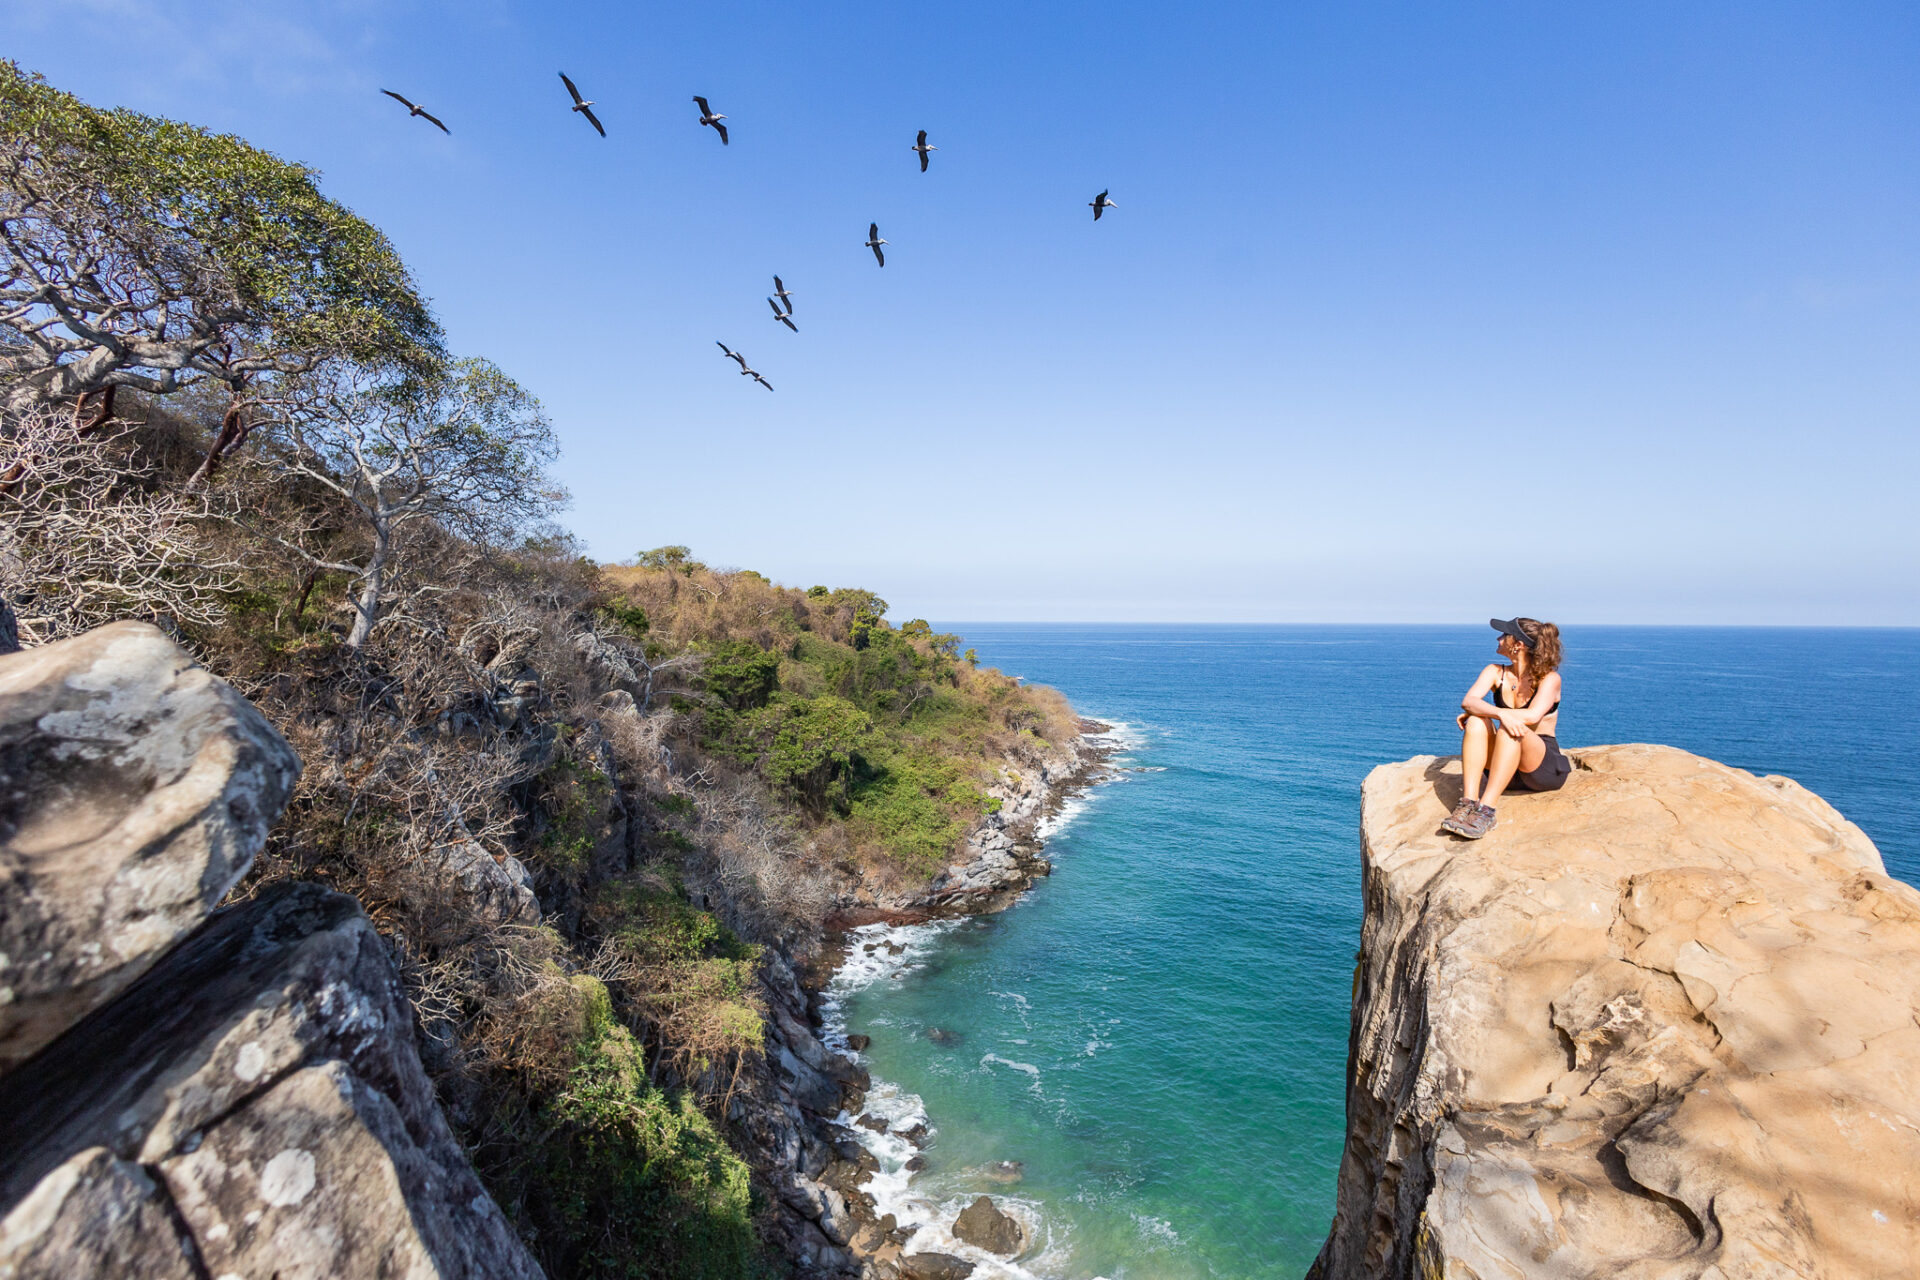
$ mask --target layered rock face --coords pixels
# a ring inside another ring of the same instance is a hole
[[[1332,1232],[1311,1274],[1324,1280],[1370,1277],[1620,1277],[1626,1280],[1912,1277],[1920,1260],[1920,891],[1887,877],[1872,842],[1818,797],[1784,777],[1758,778],[1668,747],[1616,746],[1572,752],[1577,769],[1561,793],[1505,796],[1494,833],[1472,844],[1437,831],[1460,792],[1459,762],[1426,757],[1374,770],[1363,788],[1364,921],[1349,1061],[1348,1136]]]
[[[414,1048],[412,1013],[385,947],[353,899],[313,885],[289,885],[207,917],[256,854],[299,772],[295,755],[248,703],[148,626],[124,623],[0,660],[0,932],[9,948],[2,977],[19,995],[0,1015],[10,1017],[0,1113],[0,1278],[271,1276],[537,1277],[540,1273],[465,1161],[439,1110]]]

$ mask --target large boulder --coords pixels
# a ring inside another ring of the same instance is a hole
[[[1563,792],[1505,796],[1494,832],[1474,844],[1438,832],[1461,787],[1457,761],[1427,757],[1374,770],[1362,790],[1364,917],[1349,1061],[1348,1134],[1332,1231],[1313,1270],[1323,1280],[1413,1276],[1631,1277],[1635,1280],[1910,1276],[1920,1243],[1920,891],[1888,878],[1872,842],[1818,797],[1785,778],[1760,778],[1668,747],[1616,746],[1572,752],[1576,769]]]
[[[0,1133],[0,1275],[172,1274],[163,1263],[100,1265],[98,1258],[171,1258],[171,1247],[191,1247],[212,1275],[473,1277],[537,1277],[540,1273],[471,1169],[442,1117],[414,1049],[412,1013],[384,945],[353,899],[313,885],[293,883],[219,913],[126,990],[9,1076]]]
[[[993,1254],[1009,1257],[1016,1255],[1025,1247],[1025,1231],[1017,1220],[997,1208],[989,1196],[981,1195],[966,1207],[955,1220],[951,1231],[955,1238]]]
[[[968,1280],[975,1270],[975,1264],[957,1256],[936,1252],[922,1252],[903,1255],[899,1260],[898,1265],[902,1273],[910,1280]]]
[[[0,1073],[7,1072],[136,979],[227,893],[249,866],[298,777],[300,761],[277,731],[235,690],[200,667],[157,628],[129,621],[105,626],[82,636],[0,657]]]

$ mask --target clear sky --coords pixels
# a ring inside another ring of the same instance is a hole
[[[795,584],[864,585],[889,598],[896,618],[1462,621],[1518,611],[1569,622],[1920,623],[1920,5],[1902,3],[1473,0],[1055,4],[631,3],[4,0],[0,51],[80,96],[227,130],[324,171],[324,189],[391,234],[463,353],[490,356],[544,399],[561,433],[573,528],[605,560],[667,542]],[[566,110],[562,68],[598,103],[606,140]],[[764,300],[778,271],[795,294],[797,336],[774,323]],[[695,92],[729,116],[731,146],[695,124]],[[778,391],[738,378],[714,341],[741,349]],[[448,121],[447,138],[377,92],[405,93]],[[940,148],[924,176],[908,148],[918,127]],[[874,219],[890,243],[883,271],[861,245]],[[1095,226],[1086,203],[1105,187],[1119,206]]]

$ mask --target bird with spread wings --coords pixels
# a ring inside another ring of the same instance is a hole
[[[450,134],[450,129],[439,119],[420,106],[415,104],[402,95],[393,91],[382,89],[382,93],[396,100],[408,109],[411,117],[420,117],[441,129],[445,133]]]
[[[717,114],[711,111],[707,101],[704,97],[695,95],[692,100],[699,107],[700,113],[699,124],[715,128],[724,146],[729,143],[727,127],[719,122],[728,118],[723,114]]]
[[[573,82],[565,73],[561,71],[560,76],[573,101],[572,111],[582,114],[603,138],[606,136],[606,130],[590,108],[595,104],[593,100],[584,99]]]

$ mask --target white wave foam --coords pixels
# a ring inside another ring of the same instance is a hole
[[[1006,1260],[953,1238],[949,1226],[979,1191],[942,1186],[935,1194],[918,1194],[907,1165],[919,1149],[900,1134],[921,1124],[933,1129],[921,1097],[875,1077],[859,1114],[885,1123],[886,1133],[855,1124],[856,1116],[843,1112],[838,1119],[875,1158],[879,1166],[861,1186],[874,1198],[876,1218],[892,1214],[900,1226],[911,1230],[905,1252],[944,1252],[974,1263],[977,1280],[1045,1280],[1065,1274],[1072,1263],[1071,1228],[1067,1221],[1047,1218],[1038,1202],[1000,1194],[995,1197],[1000,1209],[1022,1223],[1031,1242],[1023,1261]],[[848,1048],[845,1003],[854,994],[883,981],[897,982],[922,967],[942,936],[964,922],[951,920],[915,925],[870,924],[853,930],[847,955],[821,995],[822,1041],[829,1048],[857,1062],[867,1063],[866,1055]],[[1088,807],[1086,791],[1071,797],[1035,828],[1039,839],[1050,839]],[[1145,744],[1145,736],[1135,725],[1099,718],[1110,727],[1105,733],[1090,736],[1123,752]],[[989,1053],[980,1060],[983,1069],[998,1065],[1030,1076],[1032,1092],[1041,1094],[1041,1070],[1035,1065]],[[1031,1010],[1026,996],[1015,992],[992,992],[1018,1006],[1024,1022]],[[870,1026],[892,1025],[894,1020],[876,1016]],[[1087,1052],[1106,1044],[1092,1039]]]
[[[996,1064],[1028,1075],[1032,1079],[1028,1091],[1043,1097],[1041,1082],[1041,1071],[1036,1065],[1009,1059],[993,1053],[988,1053],[981,1059],[980,1064],[983,1068]]]
[[[1116,748],[1123,751],[1135,749],[1143,745],[1147,739],[1145,727],[1091,712],[1081,712],[1082,717],[1108,726],[1105,732],[1084,735],[1087,739],[1102,745]]]
[[[829,1047],[857,1061],[865,1062],[864,1056],[847,1047],[844,1003],[850,996],[881,981],[898,981],[922,967],[938,939],[961,923],[955,919],[912,925],[871,924],[851,930],[848,954],[823,991],[820,1006],[823,1021],[822,1040]]]
[[[1154,1246],[1177,1246],[1181,1243],[1179,1235],[1171,1223],[1164,1219],[1137,1212],[1129,1215],[1144,1237]]]

